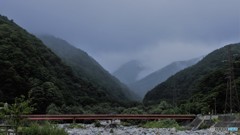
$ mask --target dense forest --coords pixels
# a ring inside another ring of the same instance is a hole
[[[211,53],[201,60],[200,62],[193,66],[179,72],[147,93],[144,99],[144,104],[157,104],[164,100],[170,103],[180,105],[191,113],[210,112],[216,107],[216,111],[220,113],[227,111],[224,106],[226,97],[227,84],[230,72],[231,67],[233,68],[234,79],[232,79],[231,84],[235,82],[236,86],[232,89],[236,88],[238,95],[240,92],[239,90],[240,86],[240,67],[239,63],[240,51],[240,43],[236,44],[232,44],[216,50]],[[232,66],[231,66],[229,58],[232,58]],[[233,101],[234,103],[239,102],[239,98],[238,100]],[[235,107],[234,110],[236,111],[239,109]],[[231,52],[231,54],[228,53]]]
[[[140,103],[131,101],[134,95],[122,84],[101,67],[97,62],[86,53],[72,46],[63,40],[52,37],[45,37],[41,39],[49,46],[46,47],[43,42],[17,25],[6,17],[0,15],[0,102],[13,103],[15,98],[23,95],[31,100],[36,109],[34,113],[49,113],[53,114],[66,113],[128,113],[132,114],[139,113],[206,113],[212,111],[223,113],[228,111],[224,105],[228,99],[226,95],[228,87],[232,86],[232,90],[238,90],[234,95],[239,95],[240,79],[240,44],[232,44],[216,50],[205,57],[198,63],[175,74],[165,81],[157,86],[146,94],[142,104]],[[239,111],[237,105],[240,101],[233,99],[233,111]],[[230,72],[231,74],[231,81],[229,82]],[[62,47],[55,48],[57,45]],[[237,98],[237,96],[232,97]]]
[[[11,20],[4,16],[0,16],[0,80],[0,102],[5,102],[12,103],[16,97],[23,95],[32,99],[36,109],[35,113],[46,113],[47,110],[57,110],[59,111],[64,110],[66,111],[72,108],[89,106],[87,108],[94,108],[90,105],[94,106],[107,103],[111,105],[115,103],[115,106],[122,103],[102,88],[87,80],[77,77],[70,67],[65,65],[59,57],[57,56],[49,49],[37,38],[20,27]],[[75,113],[80,113],[81,111],[75,109]],[[125,99],[126,103],[128,100],[126,97]]]
[[[78,77],[89,82],[94,83],[97,87],[101,87],[101,89],[107,93],[113,98],[119,100],[133,100],[136,96],[123,84],[109,73],[95,60],[85,52],[73,46],[66,41],[56,37],[48,35],[39,35],[41,36],[37,36],[44,42],[44,44],[48,47],[57,55],[63,60],[63,62],[70,66]]]

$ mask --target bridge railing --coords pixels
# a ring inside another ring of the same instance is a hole
[[[152,120],[167,119],[186,120],[191,120],[195,119],[196,115],[179,115],[173,114],[175,115],[169,114],[67,114],[65,115],[24,115],[20,116],[29,120],[117,120],[115,119],[124,120]]]

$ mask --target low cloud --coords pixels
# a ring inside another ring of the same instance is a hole
[[[184,60],[205,55],[211,51],[222,46],[227,42],[239,42],[240,32],[240,0],[186,0],[182,1],[178,0],[90,0],[72,0],[68,1],[60,0],[41,0],[37,1],[31,0],[0,0],[0,13],[7,16],[21,26],[33,33],[45,33],[59,37],[86,51],[98,61],[103,67],[112,72],[118,68],[122,64],[131,60],[136,59],[142,62],[146,69],[142,74],[146,74],[156,70],[174,61],[180,60]]]
[[[164,43],[160,42],[159,44],[155,46],[144,50],[138,54],[139,60],[145,65],[146,69],[146,70],[141,73],[140,77],[143,76],[144,76],[154,71],[158,70],[163,67],[175,61],[190,60],[188,59],[197,58],[206,55],[215,49],[219,47],[219,46],[220,45],[216,46],[211,45],[211,46],[204,44],[187,42],[183,43],[184,42],[172,42]]]
[[[207,43],[179,42],[159,42],[158,44],[146,46],[146,48],[143,48],[139,50],[134,51],[118,52],[108,52],[100,53],[95,56],[94,56],[100,63],[104,65],[104,66],[108,71],[113,72],[119,67],[125,63],[131,60],[137,60],[141,62],[143,67],[145,67],[145,70],[140,74],[140,78],[169,64],[175,61],[189,60],[190,59],[200,57],[206,55],[212,51],[225,45],[227,44],[217,45],[208,45]]]

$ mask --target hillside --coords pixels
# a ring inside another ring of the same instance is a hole
[[[105,102],[112,103],[116,103],[116,99],[109,93],[108,93],[103,89],[88,81],[82,79],[74,75],[74,74],[70,67],[66,66],[59,58],[38,39],[34,36],[30,34],[25,30],[20,27],[12,21],[8,20],[7,17],[0,16],[0,78],[0,102],[5,102],[12,103],[15,97],[17,97],[21,95],[30,96],[36,104],[36,113],[45,113],[48,106],[51,105],[60,107],[67,106],[79,106],[94,105]],[[117,96],[124,98],[123,94]]]
[[[66,64],[70,66],[73,70],[81,79],[86,80],[93,83],[97,86],[100,87],[103,91],[108,93],[113,98],[119,100],[126,100],[135,98],[133,93],[128,90],[128,88],[109,73],[95,60],[85,52],[73,46],[64,40],[57,38],[53,36],[43,35],[42,35],[38,37],[43,41],[46,46],[50,48],[53,52],[61,58]]]
[[[211,111],[211,108],[214,108],[214,102],[216,102],[217,112],[223,112],[224,108],[225,98],[226,100],[227,78],[227,74],[229,73],[228,54],[228,47],[231,46],[231,51],[233,56],[233,60],[234,64],[233,63],[236,84],[239,89],[240,85],[240,72],[239,68],[240,68],[239,62],[240,58],[239,59],[240,53],[240,43],[236,44],[232,44],[216,50],[211,53],[204,58],[199,62],[193,66],[192,66],[181,71],[176,74],[157,86],[146,94],[144,98],[144,104],[154,104],[158,103],[162,100],[166,100],[172,103],[174,102],[179,104],[188,102],[188,107],[191,108],[193,113],[197,112],[201,112],[202,110],[206,110]],[[238,92],[239,94],[239,90],[237,88]]]
[[[140,80],[137,81],[131,84],[129,84],[129,88],[139,95],[142,98],[144,98],[144,96],[148,91],[152,89],[157,85],[169,78],[169,77],[173,75],[179,71],[193,65],[193,64],[197,63],[200,59],[201,58],[197,58],[193,59],[185,61],[180,61],[174,62],[166,66],[161,69],[156,71],[145,77]]]
[[[128,84],[126,85],[133,83],[137,81],[137,78],[140,72],[144,69],[137,60],[132,60],[124,64],[120,67],[114,72],[113,71],[113,75],[119,79],[119,80],[125,84]]]

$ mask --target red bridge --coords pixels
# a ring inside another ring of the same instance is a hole
[[[31,120],[38,120],[36,121],[43,120],[82,120],[153,120],[166,119],[185,120],[191,120],[195,119],[196,115],[188,115],[170,114],[131,114],[76,114],[72,115],[22,115],[22,118],[25,118]]]

